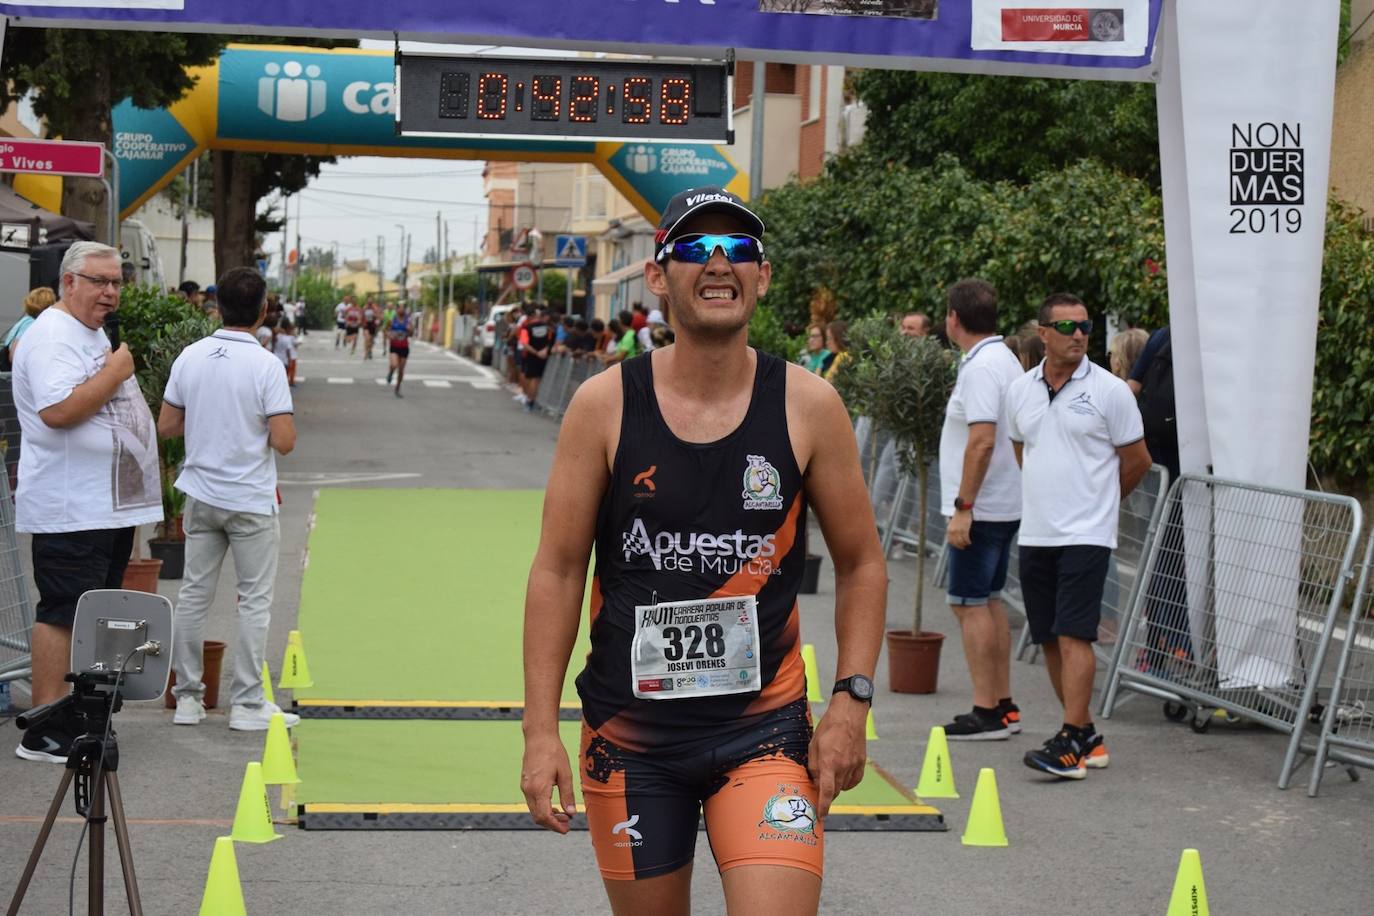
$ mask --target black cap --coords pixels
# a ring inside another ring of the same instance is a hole
[[[763,221],[747,207],[743,200],[736,195],[716,186],[686,189],[674,196],[665,208],[655,236],[655,260],[661,260],[669,242],[683,234],[679,228],[689,217],[703,213],[722,212],[737,216],[745,225],[745,232],[761,240],[765,229]]]

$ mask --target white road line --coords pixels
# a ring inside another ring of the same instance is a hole
[[[327,380],[328,384],[340,384],[344,385],[353,384],[355,380],[353,378],[343,377],[329,377]]]
[[[424,386],[428,388],[433,388],[448,389],[452,387],[451,382],[444,380],[425,379],[423,382]]]

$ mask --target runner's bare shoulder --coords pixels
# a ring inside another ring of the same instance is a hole
[[[852,436],[852,426],[845,406],[832,385],[823,378],[796,364],[788,363],[786,379],[786,409],[789,433],[798,465],[805,472],[816,449],[837,435],[848,433]]]

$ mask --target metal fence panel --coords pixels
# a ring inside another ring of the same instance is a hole
[[[1336,666],[1328,703],[1323,713],[1308,790],[1309,796],[1316,796],[1329,759],[1368,768],[1374,768],[1374,593],[1371,589],[1371,567],[1374,563],[1374,537],[1370,537],[1364,557],[1358,589],[1344,628],[1333,633],[1333,639],[1342,641],[1341,652]]]
[[[27,578],[21,556],[15,526],[15,511],[8,480],[0,475],[0,681],[9,681],[28,677],[30,672],[30,638],[34,620],[34,606],[30,603]]]
[[[1143,587],[1138,589],[1109,673],[1102,715],[1110,717],[1120,687],[1195,706],[1195,726],[1205,728],[1210,708],[1242,716],[1291,735],[1279,779],[1280,788],[1287,787],[1348,581],[1353,579],[1355,545],[1363,521],[1359,504],[1349,497],[1281,489],[1187,474],[1168,491],[1164,521],[1151,537]]]
[[[12,390],[12,373],[0,373],[0,456],[3,460],[11,493],[17,485],[17,470],[20,454],[21,430]]]

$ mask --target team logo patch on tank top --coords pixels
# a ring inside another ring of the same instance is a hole
[[[748,510],[777,510],[783,508],[780,474],[764,456],[747,455],[748,464],[743,475],[743,509]]]

